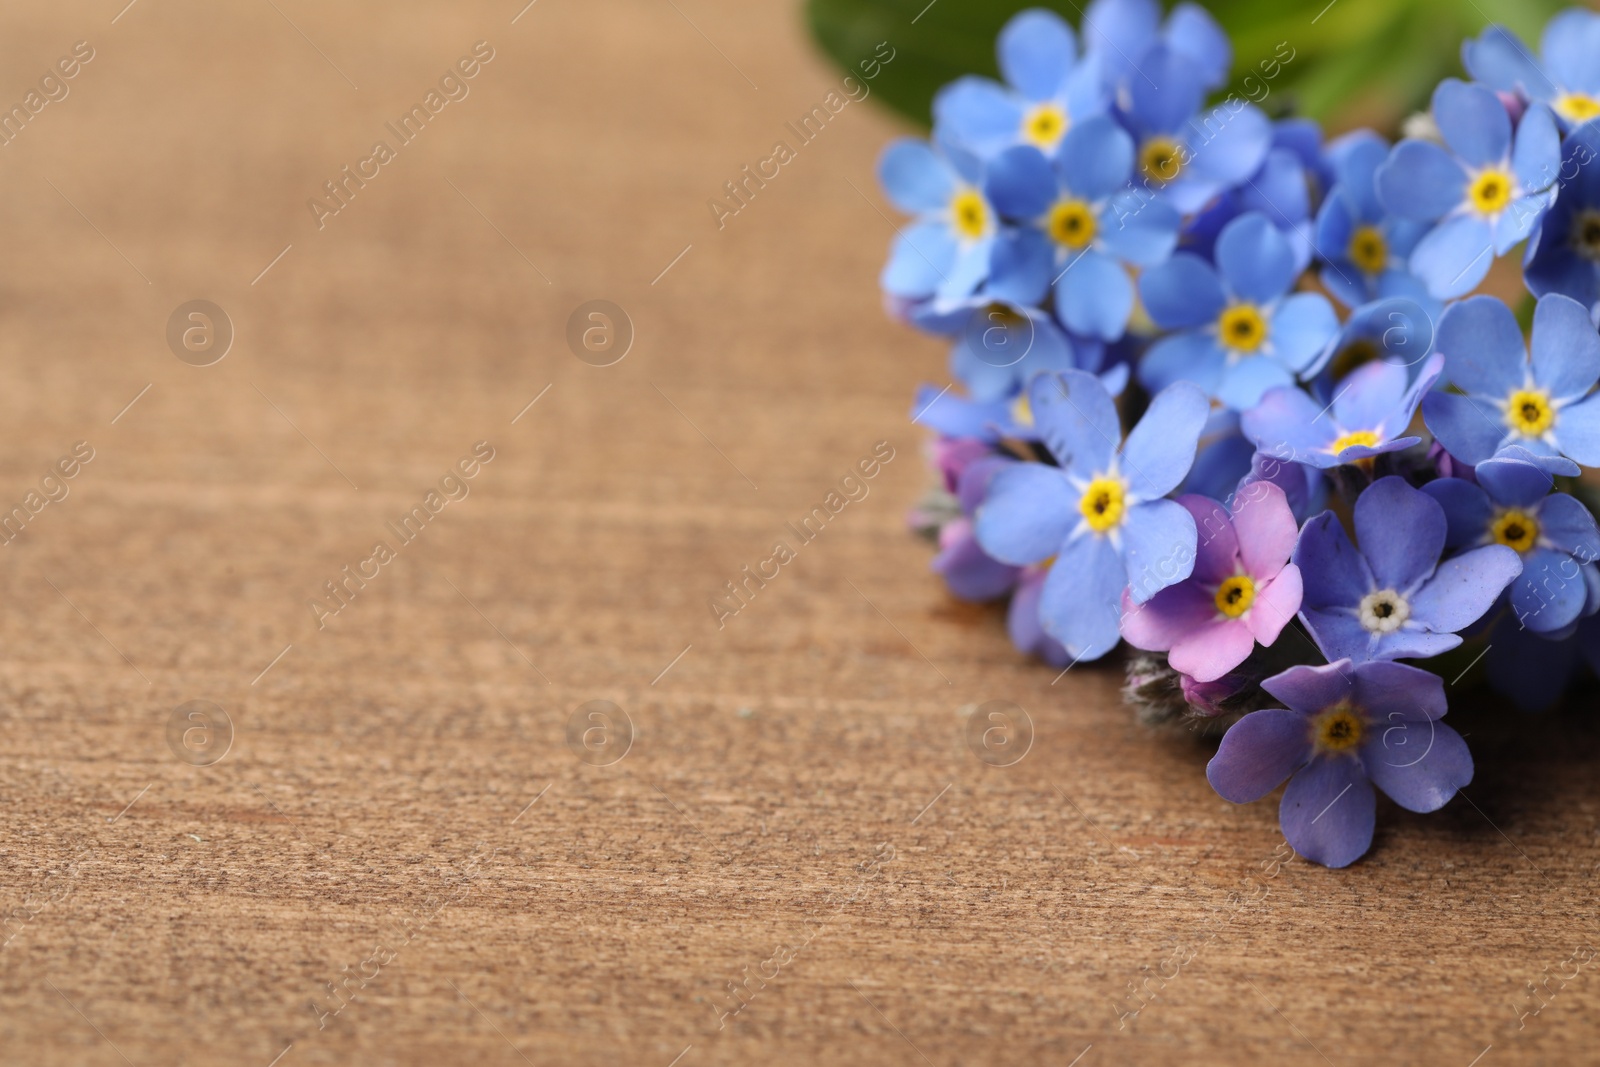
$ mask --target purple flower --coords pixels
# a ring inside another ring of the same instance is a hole
[[[1448,521],[1447,545],[1453,549],[1498,544],[1514,549],[1521,558],[1523,570],[1510,589],[1510,603],[1519,625],[1541,634],[1552,634],[1571,626],[1585,610],[1588,596],[1584,570],[1594,571],[1593,562],[1600,557],[1600,530],[1588,509],[1567,493],[1551,493],[1552,479],[1524,450],[1513,448],[1476,468],[1477,485],[1457,478],[1440,478],[1422,488],[1442,505]]]
[[[1307,522],[1293,556],[1304,581],[1304,596],[1300,616],[1328,660],[1348,658],[1359,661],[1436,656],[1462,643],[1457,633],[1481,617],[1522,569],[1516,551],[1499,544],[1472,549],[1440,563],[1447,536],[1447,520],[1441,504],[1396,476],[1379,479],[1361,493],[1354,507],[1354,522],[1360,550],[1355,549],[1335,515],[1329,510]]]
[[[1355,463],[1420,443],[1420,437],[1404,436],[1422,397],[1440,376],[1445,359],[1436,353],[1425,362],[1415,381],[1408,386],[1408,368],[1381,360],[1356,368],[1341,385],[1331,405],[1322,407],[1299,387],[1285,386],[1269,390],[1255,408],[1243,413],[1241,427],[1259,450],[1322,469]]]
[[[1513,312],[1493,296],[1476,296],[1450,306],[1441,318],[1436,341],[1446,360],[1445,379],[1465,395],[1435,391],[1424,398],[1422,409],[1427,427],[1451,454],[1471,465],[1479,464],[1507,445],[1519,445],[1542,457],[1564,456],[1586,466],[1600,465],[1600,397],[1589,396],[1600,376],[1600,340],[1584,306],[1567,297],[1553,293],[1540,299],[1535,308],[1530,345],[1526,346]],[[1578,473],[1569,463],[1540,460],[1541,465],[1558,473]]]
[[[1255,482],[1233,498],[1231,514],[1212,499],[1191,495],[1177,499],[1193,516],[1200,535],[1192,576],[1155,594],[1140,607],[1124,592],[1121,634],[1132,646],[1151,651],[1167,651],[1170,667],[1201,682],[1214,682],[1244,662],[1258,643],[1271,646],[1299,608],[1302,591],[1300,570],[1288,561],[1299,531],[1283,491],[1269,482]]]
[[[1039,610],[1045,631],[1062,643],[1076,659],[1098,659],[1118,643],[1122,591],[1132,585],[1135,602],[1143,602],[1160,589],[1188,577],[1194,562],[1196,526],[1189,512],[1166,497],[1188,473],[1209,406],[1200,389],[1182,382],[1156,395],[1144,416],[1122,443],[1119,416],[1111,396],[1099,379],[1080,370],[1036,377],[1028,389],[1031,412],[1040,436],[1059,466],[1028,462],[1012,464],[994,475],[987,498],[976,512],[977,537],[982,548],[997,560],[1019,566],[1053,560],[1042,591]]]
[[[1291,847],[1307,858],[1329,867],[1345,867],[1364,854],[1372,842],[1375,807],[1374,784],[1407,811],[1437,811],[1473,778],[1470,750],[1457,732],[1438,721],[1447,709],[1442,679],[1428,671],[1398,663],[1339,661],[1322,667],[1296,666],[1262,683],[1264,688],[1288,707],[1249,713],[1230,729],[1207,768],[1207,778],[1221,797],[1238,804],[1258,800],[1289,778],[1280,807],[1280,825]]]

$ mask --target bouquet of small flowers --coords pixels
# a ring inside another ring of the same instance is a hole
[[[1264,798],[1287,780],[1279,818],[1290,845],[1332,868],[1354,863],[1372,844],[1376,787],[1409,811],[1436,811],[1473,778],[1472,754],[1445,716],[1446,679],[1471,672],[1527,711],[1558,701],[1582,660],[1600,671],[1600,532],[1578,476],[1600,458],[1600,87],[1600,13],[1570,9],[1549,22],[1538,52],[1499,26],[1462,45],[1467,80],[1445,79],[1396,144],[1367,129],[1326,141],[1313,121],[1270,118],[1257,106],[1295,50],[1286,42],[1217,100],[1233,64],[1229,39],[1202,8],[1183,2],[1164,18],[1157,0],[1094,0],[1079,31],[1048,10],[1017,14],[996,41],[1003,82],[962,76],[935,96],[932,138],[896,140],[882,155],[879,178],[889,199],[908,215],[880,280],[893,315],[952,341],[949,385],[919,388],[912,419],[933,431],[929,454],[943,484],[912,517],[940,545],[933,567],[963,600],[1009,600],[1008,628],[1015,645],[1063,671],[1129,644],[1127,696],[1147,721],[1177,721],[1223,733],[1207,777],[1219,795],[1238,804]],[[1515,265],[1490,270],[1520,246],[1523,295],[1514,309],[1479,286],[1510,292]]]

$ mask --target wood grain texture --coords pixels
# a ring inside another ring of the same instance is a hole
[[[870,170],[895,122],[851,103],[720,231],[705,204],[839,82],[805,45],[793,4],[639,0],[518,3],[205,4],[195,0],[10,5],[0,19],[0,98],[16,99],[80,39],[97,55],[0,155],[0,501],[19,501],[78,440],[95,456],[0,554],[0,922],[0,1062],[20,1064],[668,1064],[1569,1063],[1591,1058],[1600,1034],[1600,976],[1566,960],[1596,941],[1597,800],[1592,692],[1563,714],[1528,723],[1495,706],[1456,716],[1480,758],[1470,796],[1427,818],[1383,808],[1373,854],[1342,873],[1281,857],[1273,803],[1235,809],[1206,786],[1204,743],[1145,732],[1120,705],[1114,668],[1055,673],[1012,652],[997,614],[948,599],[902,520],[926,482],[907,407],[917,381],[944,381],[942,348],[885,320],[874,281],[893,231]],[[319,231],[306,204],[481,39],[495,58]],[[224,307],[238,332],[227,358],[205,369],[178,362],[163,338],[173,308],[202,296]],[[624,306],[637,333],[626,359],[598,369],[566,349],[567,316],[592,298]],[[981,763],[963,739],[973,705],[1012,700],[1032,717],[1032,749],[1010,768]],[[175,707],[213,700],[236,726],[226,759],[200,768],[176,759],[166,734]],[[625,708],[634,736],[620,761],[591,766],[567,742],[569,718],[593,699]],[[411,544],[385,533],[481,440],[495,457]],[[787,532],[882,440],[895,457],[810,544]],[[322,629],[307,602],[383,538],[396,556]],[[796,556],[720,629],[706,603],[782,539]],[[1519,1026],[1530,980],[1560,991]]]

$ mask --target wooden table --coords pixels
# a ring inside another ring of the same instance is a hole
[[[1082,667],[1062,677],[1012,651],[997,613],[950,600],[903,521],[927,481],[907,407],[917,381],[944,382],[942,347],[886,320],[874,281],[894,225],[871,177],[875,153],[901,126],[869,103],[849,103],[807,144],[787,128],[840,84],[805,41],[795,5],[704,0],[400,5],[69,0],[6,11],[0,41],[3,99],[18,101],[81,40],[94,52],[0,151],[0,501],[23,506],[22,533],[4,545],[0,789],[0,1061],[18,1064],[668,1064],[1557,1063],[1592,1058],[1600,1036],[1595,913],[1597,732],[1589,705],[1531,722],[1498,707],[1456,717],[1480,758],[1467,798],[1428,818],[1384,808],[1373,854],[1341,873],[1283,859],[1274,803],[1231,807],[1204,782],[1205,743],[1145,732],[1118,701],[1118,670]],[[965,738],[974,708],[996,700],[1027,710],[1032,747],[1010,767],[979,760]],[[595,299],[624,308],[634,338],[620,362],[569,349],[569,317]],[[877,446],[894,454],[812,541],[792,531]],[[719,228],[709,203],[781,139],[795,155]],[[220,306],[234,338],[218,362],[223,320],[172,316],[197,298]],[[738,614],[709,607],[729,581],[749,583]],[[79,441],[93,459],[40,484]],[[421,104],[409,143],[388,129]]]

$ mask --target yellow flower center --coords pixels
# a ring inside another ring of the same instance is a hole
[[[1510,547],[1522,554],[1535,546],[1540,528],[1536,517],[1521,509],[1509,508],[1499,512],[1491,522],[1490,529],[1491,536],[1496,543]]]
[[[1051,209],[1048,220],[1048,230],[1052,238],[1062,245],[1072,249],[1081,249],[1091,242],[1097,231],[1097,223],[1089,205],[1081,200],[1066,199],[1058,202]]]
[[[1600,261],[1600,211],[1593,209],[1587,209],[1580,212],[1574,221],[1569,232],[1569,241],[1577,254],[1592,261]]]
[[[1177,141],[1167,137],[1153,137],[1146,141],[1140,150],[1139,161],[1140,169],[1147,181],[1153,184],[1162,184],[1176,179],[1183,168],[1182,150]]]
[[[1122,522],[1126,511],[1124,483],[1120,479],[1102,476],[1092,480],[1086,488],[1080,501],[1080,510],[1091,529],[1097,533],[1104,533]]]
[[[1379,444],[1379,438],[1375,432],[1368,430],[1356,430],[1342,435],[1327,447],[1327,451],[1336,456],[1348,448],[1355,446],[1363,446],[1372,447]]]
[[[972,189],[964,189],[956,194],[951,201],[951,209],[955,228],[961,236],[970,239],[975,239],[983,236],[987,232],[989,220],[988,208],[981,194]]]
[[[1013,420],[1017,425],[1025,427],[1032,427],[1034,423],[1031,411],[1031,405],[1026,390],[1016,397],[1011,406],[1011,413]]]
[[[1600,101],[1587,94],[1574,92],[1560,94],[1552,103],[1554,110],[1572,123],[1582,123],[1600,115]]]
[[[1479,173],[1472,181],[1469,187],[1469,201],[1475,210],[1484,215],[1496,215],[1511,202],[1514,188],[1514,180],[1508,172],[1490,169]]]
[[[1229,578],[1221,583],[1215,595],[1215,605],[1220,613],[1230,619],[1237,619],[1246,613],[1253,603],[1256,593],[1255,584],[1249,576],[1240,574]]]
[[[1387,243],[1382,233],[1377,227],[1370,225],[1362,225],[1355,230],[1350,239],[1347,251],[1349,259],[1362,271],[1369,274],[1379,273],[1387,266],[1389,257]]]
[[[1313,720],[1313,735],[1315,744],[1324,751],[1337,753],[1347,751],[1360,743],[1365,727],[1363,717],[1347,702],[1340,702],[1322,713]]]
[[[1401,628],[1409,617],[1411,610],[1408,602],[1394,589],[1386,589],[1366,594],[1358,604],[1358,617],[1363,628],[1372,633],[1383,634],[1393,633]]]
[[[1022,136],[1028,142],[1042,149],[1053,149],[1067,129],[1069,124],[1068,116],[1057,104],[1046,102],[1035,106],[1024,116],[1022,127]]]
[[[1554,425],[1556,418],[1555,408],[1544,393],[1532,390],[1516,390],[1507,398],[1506,423],[1513,430],[1527,437],[1540,437]]]
[[[1219,339],[1225,347],[1240,353],[1253,353],[1264,343],[1267,332],[1266,321],[1257,308],[1249,304],[1235,304],[1225,309],[1218,318]]]

